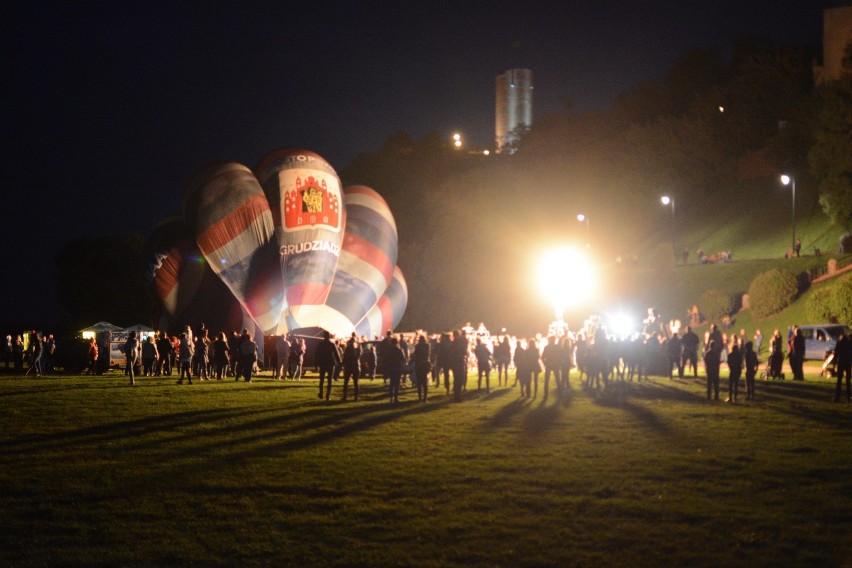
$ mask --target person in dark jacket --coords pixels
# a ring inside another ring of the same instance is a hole
[[[846,378],[846,386],[847,402],[852,403],[852,337],[846,333],[842,333],[839,338],[835,346],[835,356],[837,363],[837,373],[836,392],[833,401],[837,403],[840,399],[843,379]]]
[[[803,366],[805,358],[805,339],[800,328],[795,326],[791,344],[791,348],[789,354],[789,359],[791,368],[793,375],[793,380],[804,381]]]
[[[331,334],[327,331],[323,331],[323,340],[317,345],[315,353],[315,363],[319,371],[319,389],[318,398],[323,399],[323,384],[327,383],[325,395],[325,399],[329,401],[335,369],[341,362],[341,358],[336,346],[331,340]]]
[[[385,359],[386,371],[390,387],[390,400],[391,404],[397,404],[399,401],[399,394],[401,379],[403,373],[405,369],[405,356],[402,350],[399,346],[399,340],[395,337],[391,337],[390,341],[386,348]]]
[[[136,331],[131,331],[124,345],[124,352],[126,359],[126,374],[130,377],[129,382],[130,386],[135,384],[134,369],[138,356],[139,343],[137,337]]]
[[[758,369],[759,363],[758,355],[754,348],[754,344],[747,341],[744,354],[745,373],[747,392],[747,400],[752,400],[754,397],[755,377]]]
[[[437,364],[434,373],[443,375],[445,389],[448,396],[450,392],[450,372],[452,367],[453,355],[453,343],[449,333],[445,333],[441,335],[438,345]]]
[[[350,379],[352,380],[354,389],[354,400],[357,401],[359,394],[359,380],[361,372],[361,365],[362,349],[354,331],[346,344],[344,351],[342,360],[343,368],[343,378],[344,382],[343,389],[343,402],[347,400],[348,387]]]
[[[743,356],[740,350],[738,340],[734,339],[730,348],[727,360],[729,371],[729,383],[728,396],[725,402],[732,403],[737,403],[738,390],[743,364]]]
[[[721,359],[721,345],[718,344],[715,339],[711,339],[708,343],[704,358],[705,369],[707,377],[707,399],[710,400],[712,395],[715,400],[719,400],[719,379]]]
[[[694,377],[698,378],[697,367],[698,358],[697,353],[700,340],[697,334],[688,326],[685,333],[681,339],[682,355],[681,364],[681,368],[687,369],[687,365],[692,367]]]
[[[414,352],[414,372],[418,393],[418,401],[427,402],[428,398],[429,374],[431,370],[431,361],[432,359],[431,346],[425,335],[420,335],[415,345]]]
[[[468,369],[469,342],[465,330],[458,330],[454,332],[452,365],[453,375],[453,389],[455,401],[460,402],[462,399],[462,394],[466,389],[466,385]]]
[[[252,375],[258,354],[258,346],[248,331],[243,329],[242,340],[240,344],[240,357],[239,368],[246,382],[251,382]]]

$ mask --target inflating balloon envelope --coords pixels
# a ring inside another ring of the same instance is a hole
[[[397,263],[398,241],[396,224],[387,203],[377,192],[366,186],[349,186],[341,193],[340,182],[333,168],[317,154],[306,150],[277,150],[263,158],[254,172],[237,162],[219,162],[200,168],[186,186],[183,205],[184,217],[166,219],[154,232],[146,245],[151,292],[171,322],[215,321],[213,313],[205,315],[188,306],[211,311],[229,311],[229,306],[239,305],[266,335],[309,328],[321,328],[341,337],[354,332],[367,336],[380,335],[399,324],[407,303],[407,286]]]

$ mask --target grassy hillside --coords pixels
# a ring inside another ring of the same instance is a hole
[[[723,264],[691,265],[661,270],[642,268],[614,268],[607,272],[606,279],[616,283],[615,303],[630,306],[633,312],[641,314],[648,307],[656,307],[666,319],[685,319],[686,310],[695,304],[700,304],[702,293],[713,288],[735,295],[746,293],[753,279],[760,273],[776,268],[788,271],[795,275],[825,266],[830,258],[837,258],[840,265],[852,262],[852,255],[826,255],[819,257],[812,256],[790,259],[758,260],[744,260]],[[744,310],[735,315],[732,324],[738,329],[745,328],[750,337],[757,327],[766,332],[775,328],[786,329],[788,325],[807,323],[806,305],[813,289],[806,291],[790,306],[782,312],[761,320],[755,320],[749,310]],[[852,278],[851,273],[840,278]]]

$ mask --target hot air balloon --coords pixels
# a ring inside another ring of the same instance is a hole
[[[154,300],[161,306],[165,316],[170,320],[177,321],[184,313],[188,306],[195,297],[209,269],[181,217],[174,216],[164,220],[158,224],[143,246],[143,257],[147,261],[146,280]],[[209,274],[218,282],[215,275]]]
[[[339,260],[325,304],[311,313],[316,316],[306,323],[327,330],[340,337],[349,335],[355,328],[355,324],[361,320],[376,303],[390,285],[397,258],[397,229],[388,205],[378,193],[366,186],[351,186],[344,189],[344,203],[346,215],[346,226]]]
[[[144,245],[143,253],[148,262],[147,279],[150,291],[159,308],[160,317],[155,318],[155,328],[175,332],[187,324],[194,326],[203,323],[214,333],[248,329],[255,335],[259,330],[258,326],[242,307],[228,288],[212,270],[197,247],[182,218],[175,216],[162,221],[155,229]]]
[[[273,234],[272,212],[261,187],[249,168],[236,162],[220,162],[203,167],[190,180],[184,194],[184,215],[188,228],[195,237],[197,245],[212,269],[266,334],[274,334],[286,331],[280,325],[284,299],[284,290],[278,263],[278,248],[272,240]]]
[[[383,335],[385,331],[394,329],[400,322],[404,314],[408,298],[407,284],[398,266],[394,269],[392,282],[384,294],[356,326],[356,332],[359,336],[372,337]]]
[[[335,170],[320,155],[304,150],[277,150],[264,157],[254,170],[271,206],[274,223],[274,236],[280,255],[280,267],[286,293],[284,320],[289,329],[311,327],[323,319],[324,308],[341,251],[345,224],[345,216],[341,200],[341,185]]]

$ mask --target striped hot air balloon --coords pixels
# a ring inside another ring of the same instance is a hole
[[[203,167],[190,180],[184,194],[184,217],[191,233],[195,236],[197,245],[212,269],[266,334],[276,334],[287,330],[280,325],[284,299],[284,289],[278,262],[278,248],[273,241],[273,228],[272,213],[262,189],[250,169],[241,164],[233,162],[220,162]]]
[[[247,328],[256,333],[257,325],[245,311],[228,288],[211,269],[190,234],[182,217],[176,216],[166,219],[157,225],[143,248],[144,257],[148,260],[147,279],[150,291],[159,309],[155,321],[155,328],[172,332],[182,329],[187,323],[194,326],[203,323],[213,332],[239,330]]]
[[[174,216],[164,220],[157,225],[143,246],[143,257],[147,261],[146,281],[153,298],[161,307],[166,318],[172,321],[176,321],[183,316],[184,312],[195,297],[208,269],[204,260],[186,226],[182,217]]]
[[[316,321],[323,320],[324,306],[328,297],[343,243],[345,215],[342,205],[340,180],[331,165],[318,155],[309,150],[276,150],[261,160],[255,171],[271,206],[274,223],[274,235],[281,257],[281,271],[286,292],[286,299],[284,315],[288,329],[313,327]]]
[[[386,331],[394,329],[400,322],[404,314],[408,298],[408,292],[407,285],[400,268],[396,266],[393,273],[393,277],[390,285],[383,295],[360,322],[356,326],[356,333],[360,336],[371,337],[383,335]]]
[[[397,258],[398,240],[396,225],[387,203],[377,192],[366,186],[361,185],[344,188],[344,202],[346,217],[346,225],[340,256],[328,296],[323,307],[313,312],[317,317],[308,323],[312,326],[323,328],[340,337],[347,336],[355,329],[355,324],[361,320],[378,301],[391,283]]]

